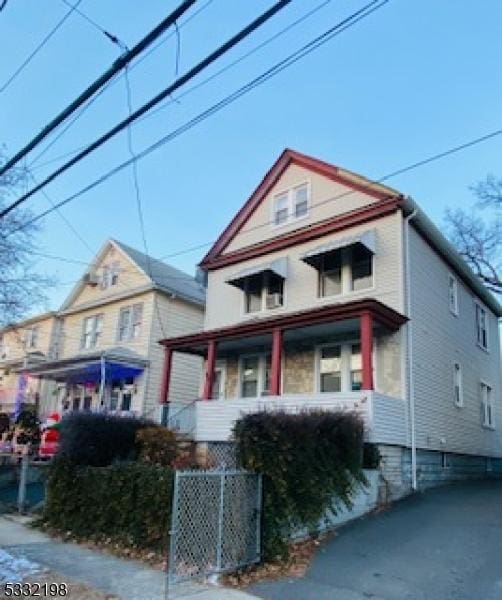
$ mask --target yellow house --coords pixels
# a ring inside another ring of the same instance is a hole
[[[159,405],[163,351],[157,341],[166,335],[176,335],[198,331],[203,326],[205,295],[204,287],[189,275],[115,240],[108,240],[72,291],[56,315],[52,315],[55,336],[52,349],[45,352],[38,363],[30,362],[18,365],[14,370],[18,376],[33,380],[53,382],[51,391],[39,397],[39,411],[42,418],[56,410],[62,413],[73,410],[104,410],[147,417],[159,421],[163,419]],[[199,391],[200,357],[178,355],[173,358],[172,394],[181,402],[193,398]]]

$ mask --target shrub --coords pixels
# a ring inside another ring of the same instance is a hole
[[[104,467],[77,466],[62,457],[56,457],[50,467],[47,482],[47,493],[43,517],[46,524],[62,532],[70,532],[79,539],[109,540],[130,546],[164,552],[167,547],[167,534],[170,521],[173,478],[172,470],[158,465],[134,463],[119,463]]]
[[[381,461],[381,455],[379,450],[377,446],[373,444],[369,443],[365,443],[363,450],[363,468],[368,469],[378,469]]]
[[[245,416],[236,423],[234,430],[239,462],[243,468],[262,473],[263,477],[263,531],[264,557],[268,559],[287,555],[287,541],[293,533],[301,528],[317,529],[320,520],[330,508],[335,514],[341,506],[351,507],[351,497],[357,482],[365,482],[362,470],[363,438],[363,423],[356,414],[313,411],[299,414],[261,412]]]
[[[137,459],[136,435],[137,431],[143,428],[151,426],[151,422],[131,417],[122,417],[98,413],[90,413],[81,412],[67,415],[61,420],[59,447],[59,455],[75,465],[106,466],[117,460],[133,460]]]
[[[160,426],[153,426],[141,429],[136,432],[136,442],[139,454],[139,460],[146,462],[158,464],[170,467],[178,456],[178,445],[175,432]]]

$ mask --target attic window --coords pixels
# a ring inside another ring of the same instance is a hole
[[[107,265],[103,266],[102,270],[101,289],[106,289],[111,286],[117,285],[119,278],[120,266],[119,262],[115,261],[111,265]]]
[[[304,183],[277,194],[273,199],[273,215],[272,222],[275,227],[283,225],[291,221],[302,218],[308,215],[309,206],[310,188],[309,183]]]

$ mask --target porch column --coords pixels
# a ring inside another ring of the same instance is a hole
[[[215,339],[209,341],[206,361],[205,368],[205,375],[203,392],[202,399],[206,400],[210,400],[212,397],[212,393],[214,378],[214,373],[216,362],[216,357],[217,345]]]
[[[281,370],[283,338],[283,333],[281,329],[277,328],[273,330],[272,339],[271,367],[270,384],[270,395],[276,396],[281,394]]]
[[[161,387],[160,404],[167,404],[169,401],[169,389],[172,366],[172,349],[165,346],[164,353],[164,361],[162,377]]]
[[[373,368],[372,361],[373,339],[373,315],[369,312],[366,311],[361,314],[360,321],[360,338],[361,348],[362,370],[362,390],[373,390]]]

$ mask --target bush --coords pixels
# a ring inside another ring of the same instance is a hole
[[[50,467],[47,482],[47,494],[44,511],[44,520],[46,524],[62,532],[69,532],[81,539],[105,540],[109,539],[120,544],[162,552],[166,551],[171,511],[173,472],[163,466],[134,463],[119,463],[105,467],[76,466],[63,458],[56,457]]]
[[[152,426],[151,422],[131,417],[123,417],[98,413],[76,412],[64,417],[61,422],[58,454],[75,465],[106,466],[117,460],[133,460],[137,459],[136,434],[140,429]]]
[[[262,473],[263,477],[263,541],[264,558],[269,559],[287,555],[287,541],[294,532],[302,528],[317,529],[320,520],[330,508],[335,514],[341,506],[351,507],[351,497],[357,483],[365,481],[362,469],[363,441],[363,423],[356,414],[313,411],[299,414],[261,412],[245,416],[236,423],[234,430],[239,462],[243,468]]]
[[[363,469],[378,469],[380,465],[381,459],[381,455],[379,450],[377,446],[373,444],[369,443],[365,443],[363,450]]]
[[[136,442],[139,454],[139,460],[146,462],[158,464],[170,467],[178,456],[178,447],[176,435],[173,431],[159,426],[153,426],[141,429],[136,432]]]

